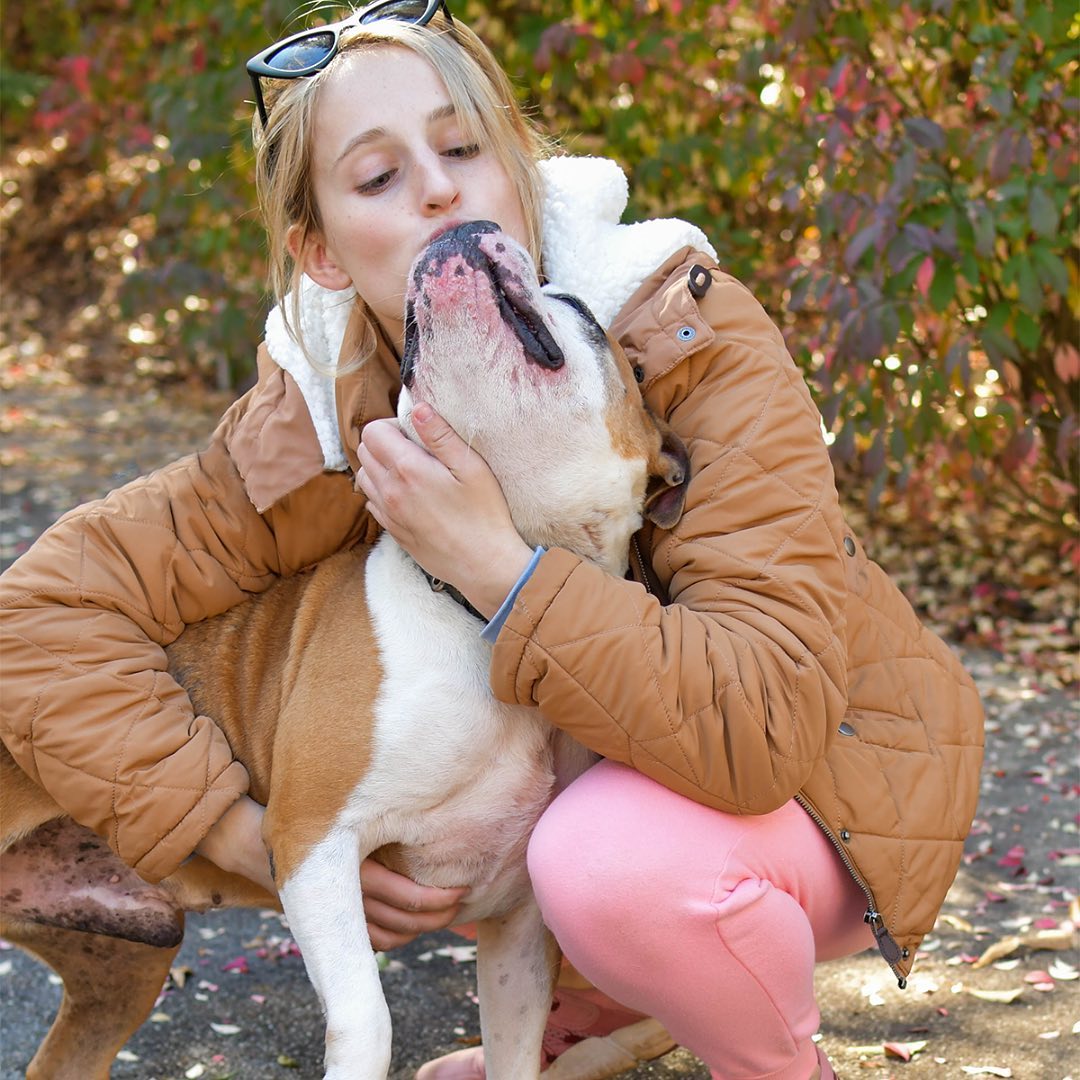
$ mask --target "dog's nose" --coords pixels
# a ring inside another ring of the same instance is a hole
[[[438,275],[451,259],[463,260],[466,265],[477,268],[484,267],[489,277],[493,273],[488,256],[482,251],[481,242],[483,237],[500,232],[499,226],[493,222],[484,220],[459,223],[434,234],[427,246],[418,257],[413,266],[412,277],[414,288],[419,289],[423,280]]]
[[[465,222],[448,227],[435,233],[429,242],[428,250],[433,254],[440,252],[458,252],[469,249],[476,249],[482,236],[500,232],[500,227],[489,219]]]

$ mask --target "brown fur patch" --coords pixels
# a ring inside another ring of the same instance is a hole
[[[191,696],[197,710],[210,716],[223,728],[236,755],[251,772],[253,798],[269,805],[263,833],[272,849],[278,883],[285,881],[340,813],[351,790],[368,771],[372,754],[373,704],[383,678],[377,644],[365,601],[365,567],[370,548],[358,547],[329,558],[310,571],[281,582],[251,602],[188,630],[169,650],[170,669]],[[349,693],[341,693],[344,679]]]

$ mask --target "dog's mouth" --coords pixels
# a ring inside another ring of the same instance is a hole
[[[470,270],[483,275],[489,283],[499,316],[520,343],[526,360],[550,371],[560,370],[565,364],[565,355],[530,297],[538,294],[538,282],[531,289],[507,261],[500,258],[506,251],[505,241],[498,226],[491,221],[473,221],[456,226],[441,233],[419,254],[412,267],[404,320],[405,333],[401,369],[402,382],[407,387],[411,387],[420,350],[421,327],[417,314],[417,303],[426,304],[431,290],[443,274],[462,276]]]

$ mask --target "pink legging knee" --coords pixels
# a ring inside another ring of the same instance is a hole
[[[621,765],[605,761],[593,767],[557,797],[536,828],[528,852],[529,869],[543,914],[570,961],[588,980],[620,1003],[663,1021],[675,1040],[700,1056],[718,1080],[806,1080],[818,1062],[811,1038],[820,1023],[813,987],[814,962],[852,954],[874,944],[861,918],[867,901],[824,834],[795,801],[765,816],[734,816],[702,806]]]

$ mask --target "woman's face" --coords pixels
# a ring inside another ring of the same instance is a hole
[[[322,87],[314,118],[313,181],[325,235],[311,239],[300,259],[307,274],[323,286],[339,290],[352,284],[400,348],[403,336],[403,308],[408,268],[435,232],[458,222],[490,219],[524,245],[528,239],[520,195],[490,148],[477,147],[464,136],[441,78],[424,58],[398,45],[359,50],[341,56]]]

